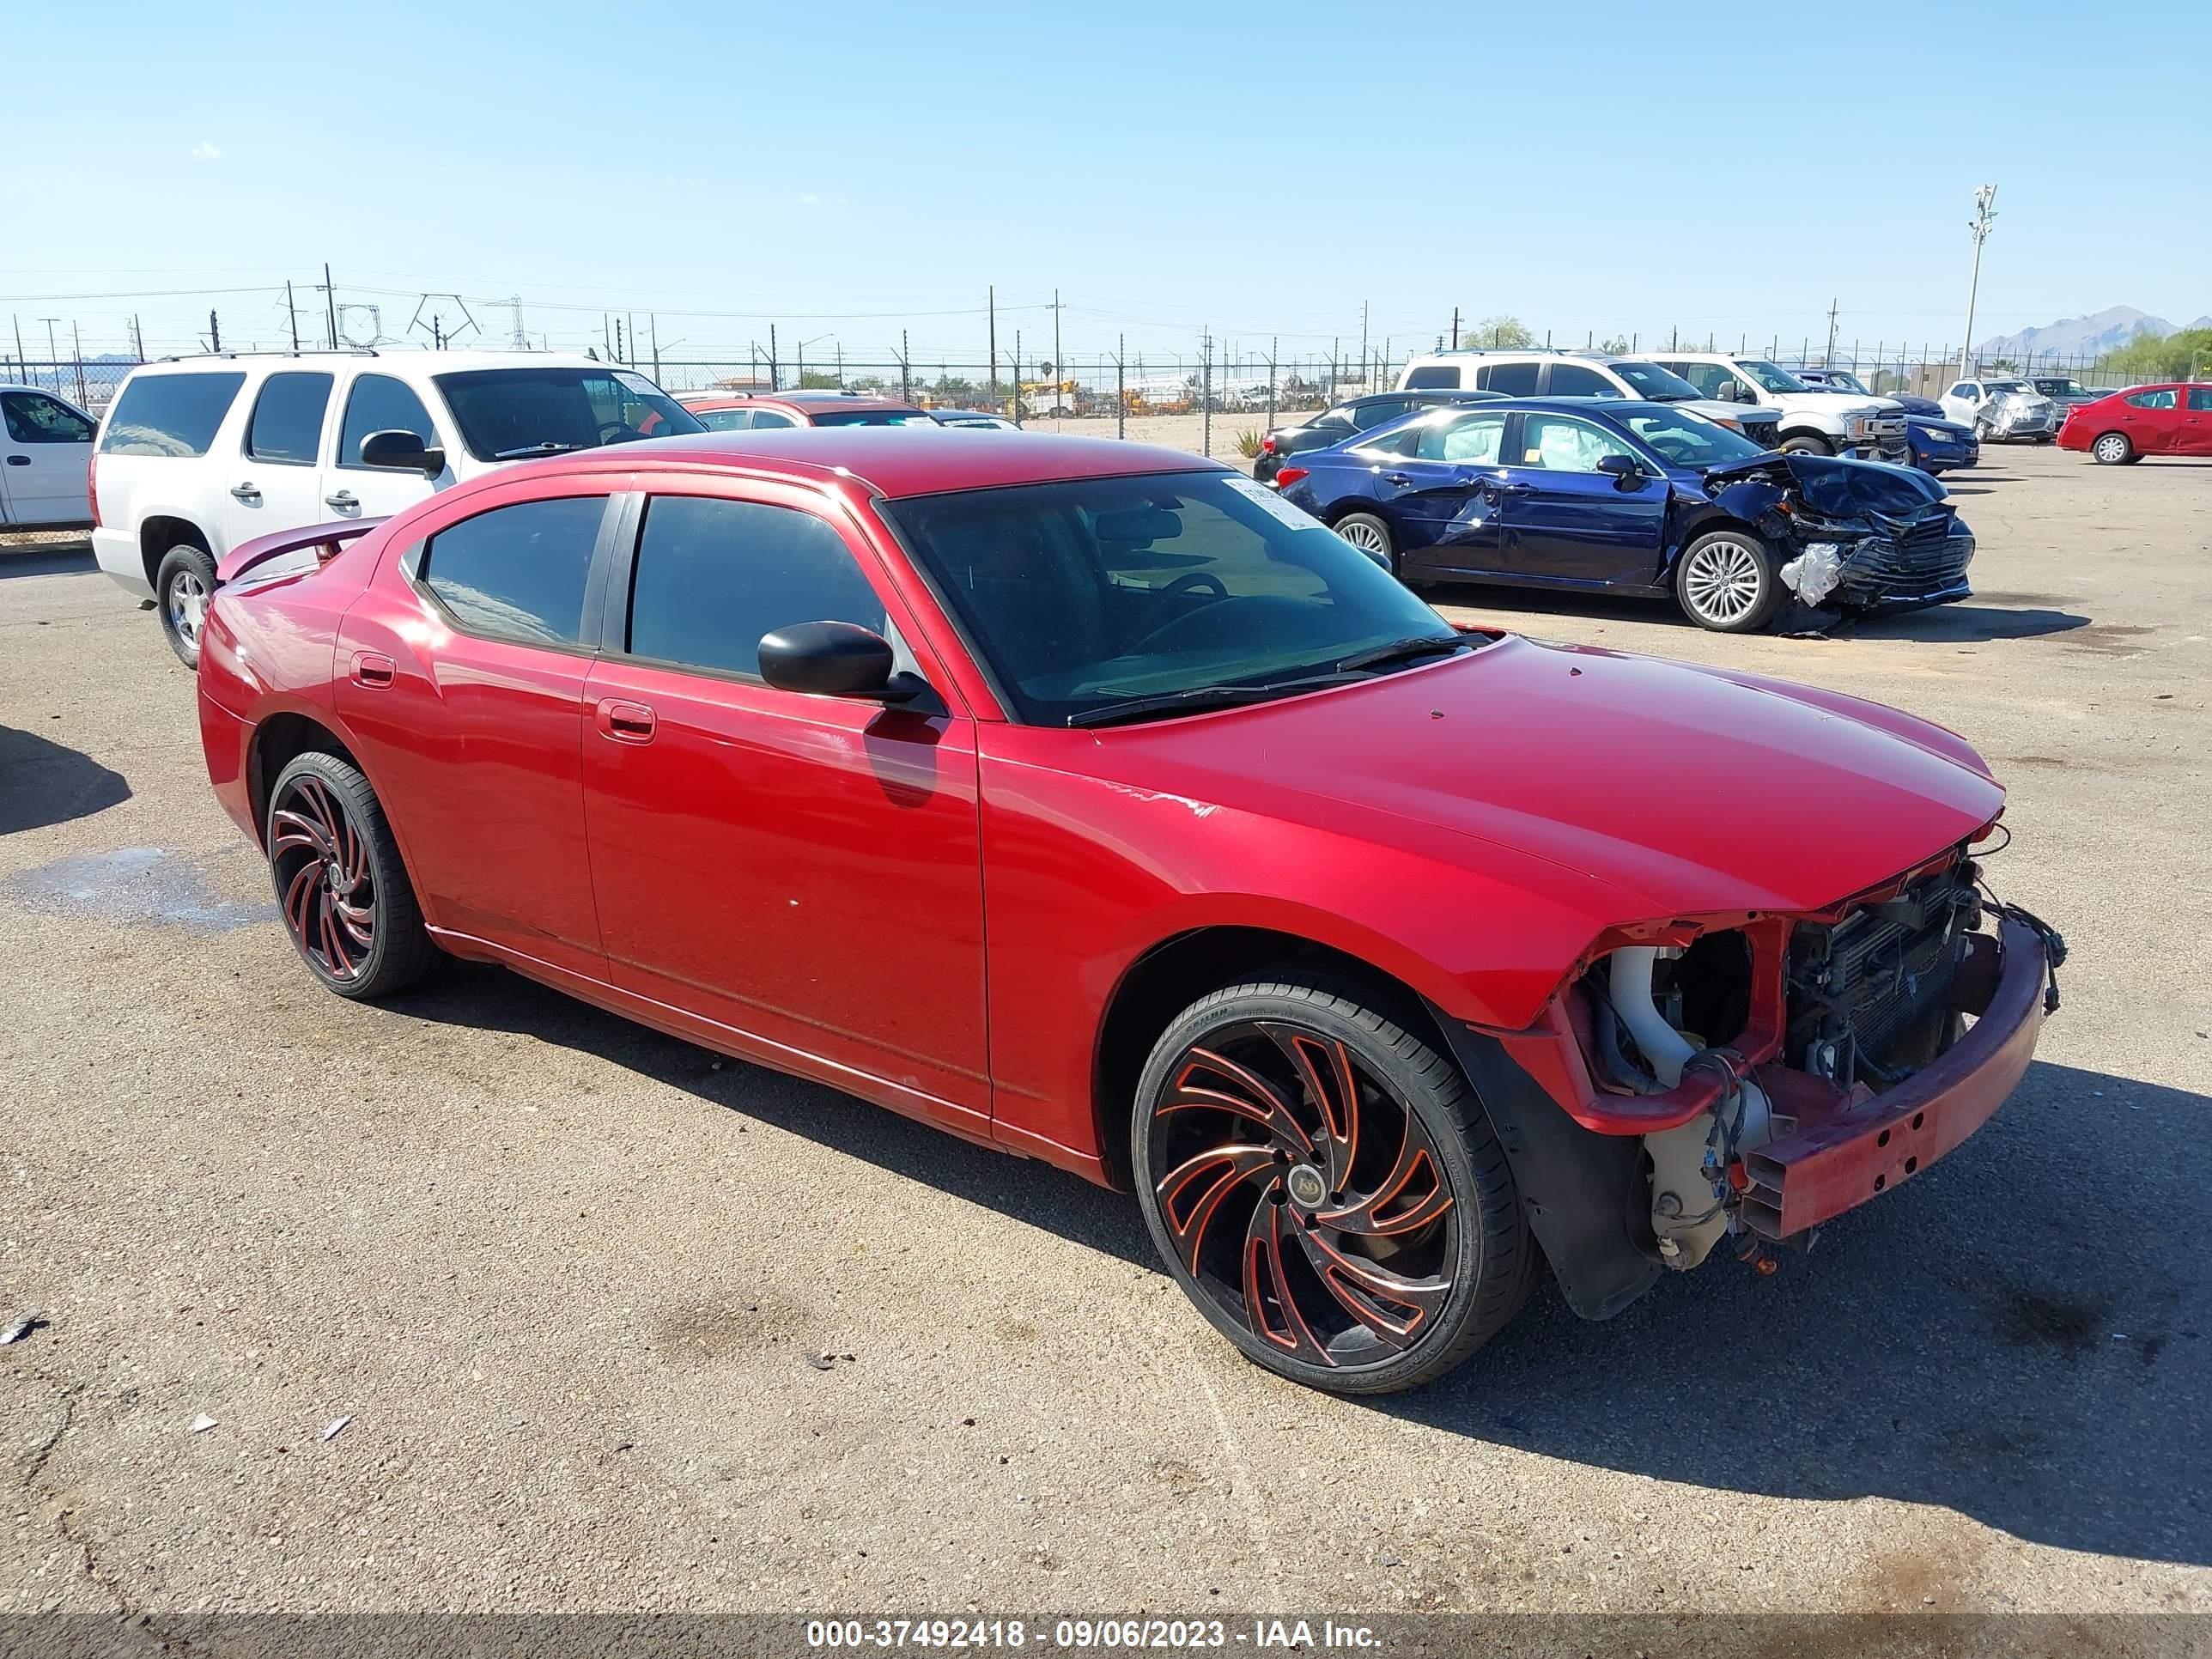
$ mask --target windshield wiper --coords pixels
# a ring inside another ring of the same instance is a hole
[[[591,446],[549,441],[538,444],[516,447],[494,453],[492,459],[499,460],[574,452]]]
[[[1431,636],[1402,638],[1341,659],[1334,665],[1336,673],[1347,673],[1438,653],[1455,653],[1466,647],[1466,641],[1457,637],[1445,639]]]
[[[1267,700],[1303,686],[1303,681],[1256,685],[1226,684],[1200,686],[1176,692],[1137,697],[1068,715],[1066,723],[1073,727],[1103,726],[1168,712],[1194,712],[1206,708],[1234,707]]]

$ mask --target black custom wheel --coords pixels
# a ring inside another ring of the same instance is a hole
[[[169,550],[158,566],[155,583],[159,617],[165,635],[179,660],[189,668],[197,669],[206,609],[216,586],[216,563],[205,549],[183,543]]]
[[[1215,992],[1192,1006],[1162,1036],[1140,1082],[1132,1140],[1139,1196],[1151,1231],[1173,1273],[1206,1317],[1251,1358],[1295,1381],[1340,1393],[1384,1393],[1423,1383],[1457,1364],[1510,1319],[1524,1295],[1533,1253],[1504,1155],[1458,1069],[1425,1040],[1372,1006],[1359,986],[1288,974]]]
[[[288,930],[302,958],[327,988],[349,999],[369,999],[394,993],[420,978],[435,955],[380,806],[358,769],[336,756],[313,751],[298,756],[282,770],[270,790],[265,840],[276,897]]]

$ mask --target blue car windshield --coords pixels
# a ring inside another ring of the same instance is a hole
[[[1377,564],[1306,514],[1241,475],[1207,471],[1109,477],[946,493],[887,501],[881,507],[1023,721],[1035,726],[1089,723],[1116,704],[1206,695],[1225,687],[1250,697],[1305,689],[1280,683],[1358,673],[1346,660],[1417,639],[1451,651],[1460,637],[1438,615]],[[1369,672],[1392,672],[1419,657],[1379,663]]]
[[[1765,447],[1716,422],[1661,405],[1631,404],[1607,411],[1608,417],[1667,462],[1679,467],[1698,469],[1753,458],[1770,453]]]

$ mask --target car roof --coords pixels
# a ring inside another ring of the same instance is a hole
[[[921,407],[902,399],[878,394],[819,390],[747,392],[730,392],[710,394],[685,393],[677,399],[686,409],[711,410],[781,404],[805,411],[832,408],[863,410],[894,410],[921,413]]]
[[[568,368],[636,371],[623,364],[599,362],[577,354],[480,350],[404,350],[394,352],[337,349],[207,354],[162,359],[133,367],[133,374],[193,372],[265,366],[279,368],[295,363],[319,367],[354,361],[383,373],[416,371],[428,374],[500,368]]]
[[[886,499],[1066,480],[1182,471],[1230,472],[1231,468],[1190,452],[1110,439],[1062,436],[1038,432],[981,430],[958,434],[933,422],[923,426],[800,428],[685,434],[623,444],[530,465],[580,473],[609,470],[634,471],[655,463],[719,467],[738,472],[766,471],[819,482],[847,477]]]

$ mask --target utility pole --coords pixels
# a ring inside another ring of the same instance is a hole
[[[333,350],[337,349],[338,338],[335,316],[335,300],[330,265],[326,261],[324,265],[325,281],[323,287],[326,301],[326,320],[328,331],[328,347]]]
[[[995,393],[997,387],[997,362],[995,342],[995,293],[994,285],[987,286],[988,333],[989,358],[989,381],[992,392]]]
[[[138,315],[134,313],[131,319],[131,331],[134,345],[134,354],[139,362],[143,363],[145,360],[143,333]]]
[[[634,365],[637,349],[637,343],[634,313],[629,313],[628,317],[629,325],[628,334],[628,355],[624,361]]]
[[[659,382],[661,373],[660,358],[657,331],[657,313],[649,313],[649,322],[651,329],[651,345],[653,369],[653,379],[656,384]]]
[[[1964,380],[1969,374],[1968,361],[1972,349],[1972,333],[1978,296],[1978,269],[1983,244],[1990,233],[1995,216],[1992,204],[1998,186],[1993,184],[1980,185],[1975,192],[1976,213],[1969,226],[1974,245],[1966,334],[1961,348],[1960,378]]]
[[[81,340],[77,323],[72,319],[73,358],[77,398],[80,406],[87,401]]]
[[[1363,381],[1363,390],[1372,390],[1371,386],[1364,385],[1368,374],[1369,330],[1369,302],[1363,300],[1362,313],[1361,360],[1361,371]]]
[[[1460,347],[1460,308],[1455,305],[1452,311],[1451,330],[1449,338],[1449,349],[1455,350]]]
[[[1065,379],[1063,361],[1061,357],[1060,307],[1057,288],[1054,288],[1052,306],[1054,319],[1054,366],[1050,374],[1054,383],[1054,394],[1056,428],[1059,423],[1060,404],[1058,384]]]
[[[1022,362],[1022,332],[1017,328],[1014,338],[1012,368],[1013,389],[1012,418],[1018,428],[1022,423],[1022,410],[1021,392],[1023,370]]]
[[[210,352],[219,355],[222,350],[219,325],[219,318],[216,310],[211,308],[210,315]]]
[[[1115,408],[1116,411],[1116,438],[1123,438],[1126,434],[1126,333],[1117,335]]]
[[[1830,325],[1824,357],[1824,367],[1831,368],[1834,367],[1834,358],[1837,339],[1839,298],[1832,298],[1829,318]]]
[[[1201,369],[1202,453],[1211,459],[1211,425],[1212,399],[1211,388],[1212,342],[1209,330],[1202,336],[1201,350]]]
[[[912,401],[908,331],[902,328],[901,337],[900,359],[902,380],[902,400],[908,402]]]
[[[776,325],[771,322],[769,329],[769,363],[770,378],[770,392],[779,390],[779,371],[777,359],[777,345]]]
[[[288,315],[292,351],[296,354],[300,348],[296,309],[294,301],[294,291],[292,281],[288,278],[285,286],[286,290]]]
[[[48,329],[50,349],[49,362],[56,365],[59,362],[58,346],[55,343],[54,325],[59,319],[52,318],[42,319]],[[214,313],[211,310],[210,316],[212,320]]]

